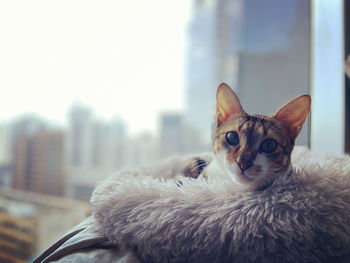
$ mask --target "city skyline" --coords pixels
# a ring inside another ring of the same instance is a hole
[[[189,1],[165,1],[159,0],[120,2],[116,1],[90,2],[79,0],[73,2],[69,1],[51,2],[39,0],[29,1],[0,2],[0,33],[2,37],[0,44],[0,87],[6,95],[0,98],[1,120],[9,119],[24,113],[31,112],[65,125],[67,109],[75,102],[89,105],[106,120],[118,114],[128,121],[131,133],[140,130],[155,130],[156,122],[155,116],[159,110],[178,110],[183,108],[184,85],[183,74],[186,22],[189,15]]]
[[[186,114],[186,112],[183,108],[175,109],[169,109],[159,110],[156,114],[152,116],[154,126],[144,127],[136,129],[130,129],[130,122],[119,113],[113,114],[109,114],[109,116],[104,115],[96,109],[87,104],[78,102],[73,102],[67,109],[65,113],[65,118],[62,120],[53,119],[46,116],[42,114],[35,112],[27,112],[19,113],[9,118],[4,119],[4,118],[0,120],[0,127],[10,126],[15,123],[23,119],[34,119],[45,122],[50,128],[57,130],[65,130],[69,128],[69,115],[71,110],[77,107],[81,107],[89,111],[93,119],[103,123],[119,122],[123,124],[127,134],[130,136],[137,136],[145,134],[159,135],[159,129],[161,125],[161,121],[162,115],[167,114]],[[207,125],[210,127],[210,124]]]

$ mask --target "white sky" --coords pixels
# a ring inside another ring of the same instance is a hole
[[[79,101],[92,107],[98,115],[104,118],[110,118],[115,115],[121,115],[127,122],[132,133],[143,129],[154,130],[157,116],[159,110],[178,110],[183,108],[183,79],[185,36],[185,28],[189,13],[189,0],[126,0],[108,1],[66,0],[55,1],[49,0],[13,0],[0,2],[0,120],[11,118],[21,113],[34,112],[44,117],[65,123],[67,110],[74,101]]]

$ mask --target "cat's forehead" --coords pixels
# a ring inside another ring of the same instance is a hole
[[[251,115],[245,114],[243,115],[239,115],[232,118],[228,119],[228,121],[219,128],[221,133],[225,133],[229,131],[235,131],[241,134],[245,134],[258,135],[262,137],[271,136],[273,137],[278,136],[282,136],[286,134],[281,124],[277,122],[274,118],[262,115]]]

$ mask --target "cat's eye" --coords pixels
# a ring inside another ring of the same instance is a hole
[[[259,148],[261,149],[259,150],[265,153],[269,153],[267,154],[274,152],[276,150],[277,146],[277,142],[273,139],[267,139],[265,140],[261,143]]]
[[[237,133],[233,131],[229,131],[231,132],[226,133],[226,138],[227,142],[231,145],[235,145],[234,146],[239,144],[239,137]]]

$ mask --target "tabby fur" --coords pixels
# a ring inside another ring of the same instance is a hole
[[[273,182],[278,176],[286,174],[292,171],[291,166],[291,155],[296,139],[307,116],[310,110],[311,102],[310,97],[306,95],[301,96],[287,104],[272,116],[256,115],[250,115],[244,111],[236,95],[228,85],[223,83],[218,87],[217,96],[216,125],[213,140],[213,161],[209,163],[198,158],[193,158],[185,167],[182,171],[182,176],[208,180],[207,179],[213,176],[218,176],[224,179],[230,179],[237,183],[238,189],[245,190],[254,190],[264,188]],[[234,140],[234,144],[228,139],[229,133],[233,134],[238,143]]]

